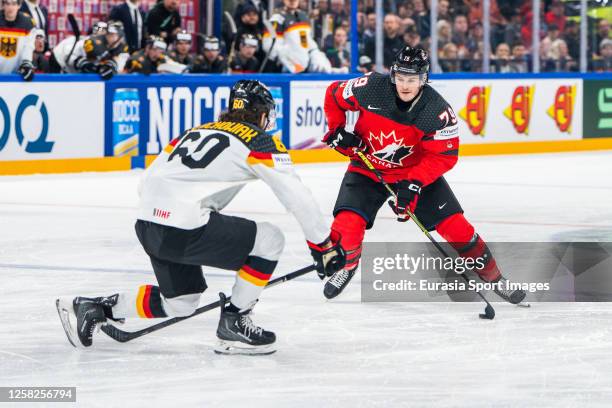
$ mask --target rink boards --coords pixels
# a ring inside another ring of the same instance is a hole
[[[93,75],[39,76],[33,83],[25,83],[12,76],[0,76],[0,174],[17,174],[120,170],[146,166],[167,143],[185,130],[204,122],[215,120],[227,106],[231,86],[240,76],[214,76],[124,75],[107,82],[100,82]],[[431,85],[446,98],[454,109],[460,127],[461,155],[514,154],[612,149],[612,75],[600,74],[572,75],[496,75],[449,74],[432,77]],[[325,89],[332,80],[345,79],[352,76],[292,75],[258,75],[271,89],[278,112],[277,127],[274,131],[293,152],[292,157],[297,163],[341,161],[343,156],[324,148],[320,141],[327,128],[323,106]],[[357,120],[357,113],[347,114],[347,124]]]

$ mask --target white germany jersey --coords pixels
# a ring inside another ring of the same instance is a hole
[[[4,20],[4,15],[0,13],[0,73],[15,73],[23,61],[32,61],[35,41],[35,33],[31,28],[32,26],[31,19],[20,13],[19,13],[16,21],[9,25]]]
[[[210,211],[220,211],[230,202],[246,183],[260,179],[267,183],[284,206],[294,215],[301,226],[307,240],[317,243],[322,242],[327,237],[329,230],[317,204],[310,191],[297,176],[287,150],[279,140],[248,124],[235,122],[211,122],[190,130],[170,143],[143,174],[139,189],[140,200],[138,214],[139,219],[183,229],[193,229],[208,223]]]

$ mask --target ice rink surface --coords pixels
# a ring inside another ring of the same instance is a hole
[[[0,386],[77,386],[77,406],[87,407],[154,406],[195,407],[611,407],[612,398],[612,305],[605,303],[538,303],[527,309],[496,303],[497,318],[489,322],[477,318],[483,308],[481,303],[361,303],[357,278],[337,300],[325,301],[320,281],[312,274],[264,292],[254,314],[254,322],[278,334],[278,352],[269,356],[219,356],[212,352],[219,312],[212,311],[129,343],[119,344],[99,332],[93,349],[82,352],[69,346],[52,303],[57,296],[108,295],[155,281],[147,258],[137,242],[133,229],[139,171],[112,173],[10,177],[0,177]],[[612,152],[463,158],[447,177],[471,222],[487,241],[612,241]],[[247,186],[227,209],[229,214],[274,222],[284,229],[288,244],[275,276],[295,270],[311,262],[299,226],[284,210],[261,181]],[[299,165],[298,171],[327,214],[331,213],[345,164]],[[421,241],[425,239],[413,223],[398,224],[385,207],[366,241]],[[233,274],[206,268],[208,286],[201,304],[215,300],[218,292],[231,290]],[[122,328],[130,330],[143,326],[129,322]]]

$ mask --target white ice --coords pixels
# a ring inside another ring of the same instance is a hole
[[[148,261],[133,232],[138,171],[115,173],[0,177],[0,386],[77,386],[78,407],[152,406],[197,407],[449,407],[561,407],[612,406],[612,305],[604,303],[537,303],[527,310],[496,302],[497,316],[492,322],[478,319],[481,303],[361,303],[358,281],[352,283],[340,299],[324,301],[321,284],[314,274],[263,292],[253,321],[278,333],[278,353],[265,357],[219,356],[212,352],[218,315],[216,310],[126,344],[119,344],[99,332],[93,349],[81,352],[68,345],[52,302],[57,296],[105,295],[155,282]],[[488,241],[533,241],[612,240],[612,152],[463,158],[447,177],[473,224]],[[310,263],[310,258],[297,224],[260,182],[248,186],[227,210],[230,214],[274,222],[284,229],[288,244],[277,270],[277,276]],[[313,191],[325,214],[330,214],[345,164],[299,165],[298,172]],[[424,240],[415,225],[397,223],[385,207],[367,241]],[[215,300],[218,292],[231,290],[233,274],[207,269],[208,289],[201,304]],[[123,326],[130,330],[143,326],[141,321]]]

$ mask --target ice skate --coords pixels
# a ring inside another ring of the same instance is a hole
[[[217,331],[218,343],[214,351],[219,354],[264,355],[273,353],[277,350],[274,345],[276,338],[275,334],[271,331],[267,331],[253,323],[250,316],[250,310],[238,312],[231,312],[222,307],[220,319]],[[221,300],[221,305],[225,304],[225,295],[220,294]]]
[[[325,284],[324,289],[324,296],[328,299],[332,299],[338,296],[344,289],[348,284],[354,275],[355,275],[356,267],[350,270],[343,269],[333,274],[330,278]]]

